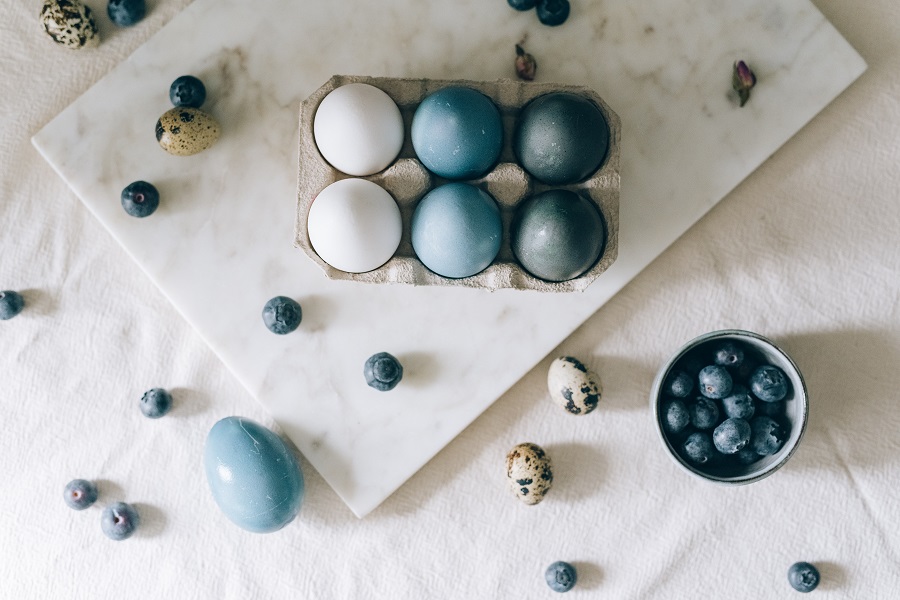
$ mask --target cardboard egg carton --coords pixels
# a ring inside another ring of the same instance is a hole
[[[621,126],[619,118],[594,91],[586,87],[507,80],[482,81],[418,79],[336,75],[309,96],[300,106],[299,163],[295,244],[320,266],[329,278],[375,283],[401,283],[417,285],[462,286],[492,290],[508,288],[556,292],[583,291],[616,260],[618,249],[620,172],[619,167]],[[412,247],[410,225],[417,202],[433,188],[449,181],[432,174],[419,162],[412,147],[410,131],[414,112],[423,99],[437,90],[456,85],[468,87],[482,92],[494,102],[501,114],[504,130],[504,141],[499,163],[482,178],[464,181],[487,191],[499,204],[503,226],[501,249],[492,264],[476,275],[458,279],[443,277],[431,271],[418,260]],[[319,153],[314,139],[313,122],[317,107],[327,94],[336,88],[351,83],[367,83],[382,90],[398,104],[404,122],[405,140],[398,158],[384,171],[364,178],[384,187],[399,205],[403,223],[401,242],[393,257],[383,266],[365,273],[349,273],[334,268],[322,260],[311,245],[307,228],[308,211],[318,193],[333,182],[350,177],[331,166]],[[535,180],[517,164],[512,148],[512,138],[519,112],[530,100],[551,92],[569,92],[588,98],[601,110],[609,125],[610,139],[607,157],[597,172],[584,181],[572,185],[550,186]],[[606,230],[606,244],[597,262],[581,276],[564,282],[549,282],[530,275],[516,260],[510,245],[510,226],[519,203],[530,196],[549,189],[568,189],[593,201],[602,214]]]

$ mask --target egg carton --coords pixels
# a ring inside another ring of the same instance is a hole
[[[553,292],[583,291],[617,259],[618,249],[620,172],[619,167],[621,126],[619,118],[595,92],[588,87],[508,80],[484,81],[420,79],[335,75],[303,101],[300,108],[299,163],[295,244],[323,269],[326,276],[332,279],[376,283],[400,283],[416,285],[462,286],[492,290],[507,288]],[[427,170],[416,157],[411,141],[411,124],[416,108],[430,94],[445,87],[458,85],[475,89],[489,97],[500,111],[504,130],[503,147],[498,164],[483,177],[464,181],[488,192],[499,205],[503,227],[503,237],[498,255],[486,269],[472,276],[461,278],[445,278],[428,269],[416,256],[411,241],[410,223],[418,201],[434,187],[449,182]],[[314,139],[313,120],[317,107],[327,94],[336,88],[351,83],[365,83],[381,89],[398,105],[404,122],[405,138],[398,158],[385,170],[363,178],[380,185],[392,195],[400,209],[403,225],[401,241],[392,258],[379,268],[363,273],[344,272],[327,264],[312,247],[307,228],[309,210],[319,192],[335,181],[352,177],[335,169],[320,155]],[[576,184],[557,186],[546,185],[534,179],[517,163],[512,147],[512,137],[519,112],[532,99],[551,92],[570,92],[591,100],[602,112],[610,128],[609,150],[603,164],[591,177]],[[561,282],[550,282],[532,276],[517,261],[510,246],[510,227],[518,204],[532,195],[551,189],[571,190],[591,200],[599,209],[605,225],[606,242],[602,253],[594,265],[579,277]]]

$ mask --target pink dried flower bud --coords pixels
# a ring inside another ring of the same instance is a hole
[[[518,78],[528,81],[532,81],[535,76],[537,64],[533,56],[525,51],[518,43],[515,47],[516,51],[515,67]]]
[[[744,61],[736,61],[734,64],[732,82],[732,87],[738,95],[740,100],[740,106],[744,106],[749,99],[750,95],[750,90],[756,85],[756,77],[754,73]]]

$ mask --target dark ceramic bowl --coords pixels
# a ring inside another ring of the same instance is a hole
[[[682,346],[660,369],[655,379],[650,397],[651,409],[656,427],[664,447],[669,455],[678,466],[690,474],[708,481],[732,485],[748,484],[765,478],[785,464],[795,451],[804,433],[808,415],[808,397],[805,382],[797,366],[789,356],[771,341],[758,334],[742,330],[721,330],[704,334]],[[770,364],[779,367],[786,375],[790,384],[787,396],[784,402],[784,413],[774,417],[787,431],[787,438],[780,450],[774,454],[762,457],[747,466],[726,458],[712,465],[697,465],[682,455],[681,444],[689,432],[673,434],[664,429],[661,406],[665,399],[662,389],[663,383],[674,368],[690,371],[698,365],[713,364],[711,347],[722,340],[732,340],[743,345],[747,361]]]

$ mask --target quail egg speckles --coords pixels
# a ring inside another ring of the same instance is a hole
[[[572,414],[583,415],[593,411],[597,406],[602,395],[602,386],[599,376],[591,371],[581,362],[575,358],[566,356],[555,359],[550,365],[547,381],[551,399]]]
[[[545,495],[552,485],[553,478],[550,458],[540,446],[532,443],[522,443],[510,450],[506,458],[506,468],[507,484],[519,500],[528,505],[533,505],[542,501]]]
[[[77,0],[46,0],[41,8],[40,17],[41,24],[50,38],[59,45],[72,49],[90,48],[95,47],[99,44],[100,40],[97,27],[91,9]]]
[[[162,148],[170,154],[178,156],[189,156],[200,152],[212,146],[220,135],[219,125],[213,117],[200,109],[189,107],[176,107],[165,112],[156,123],[156,138]]]

